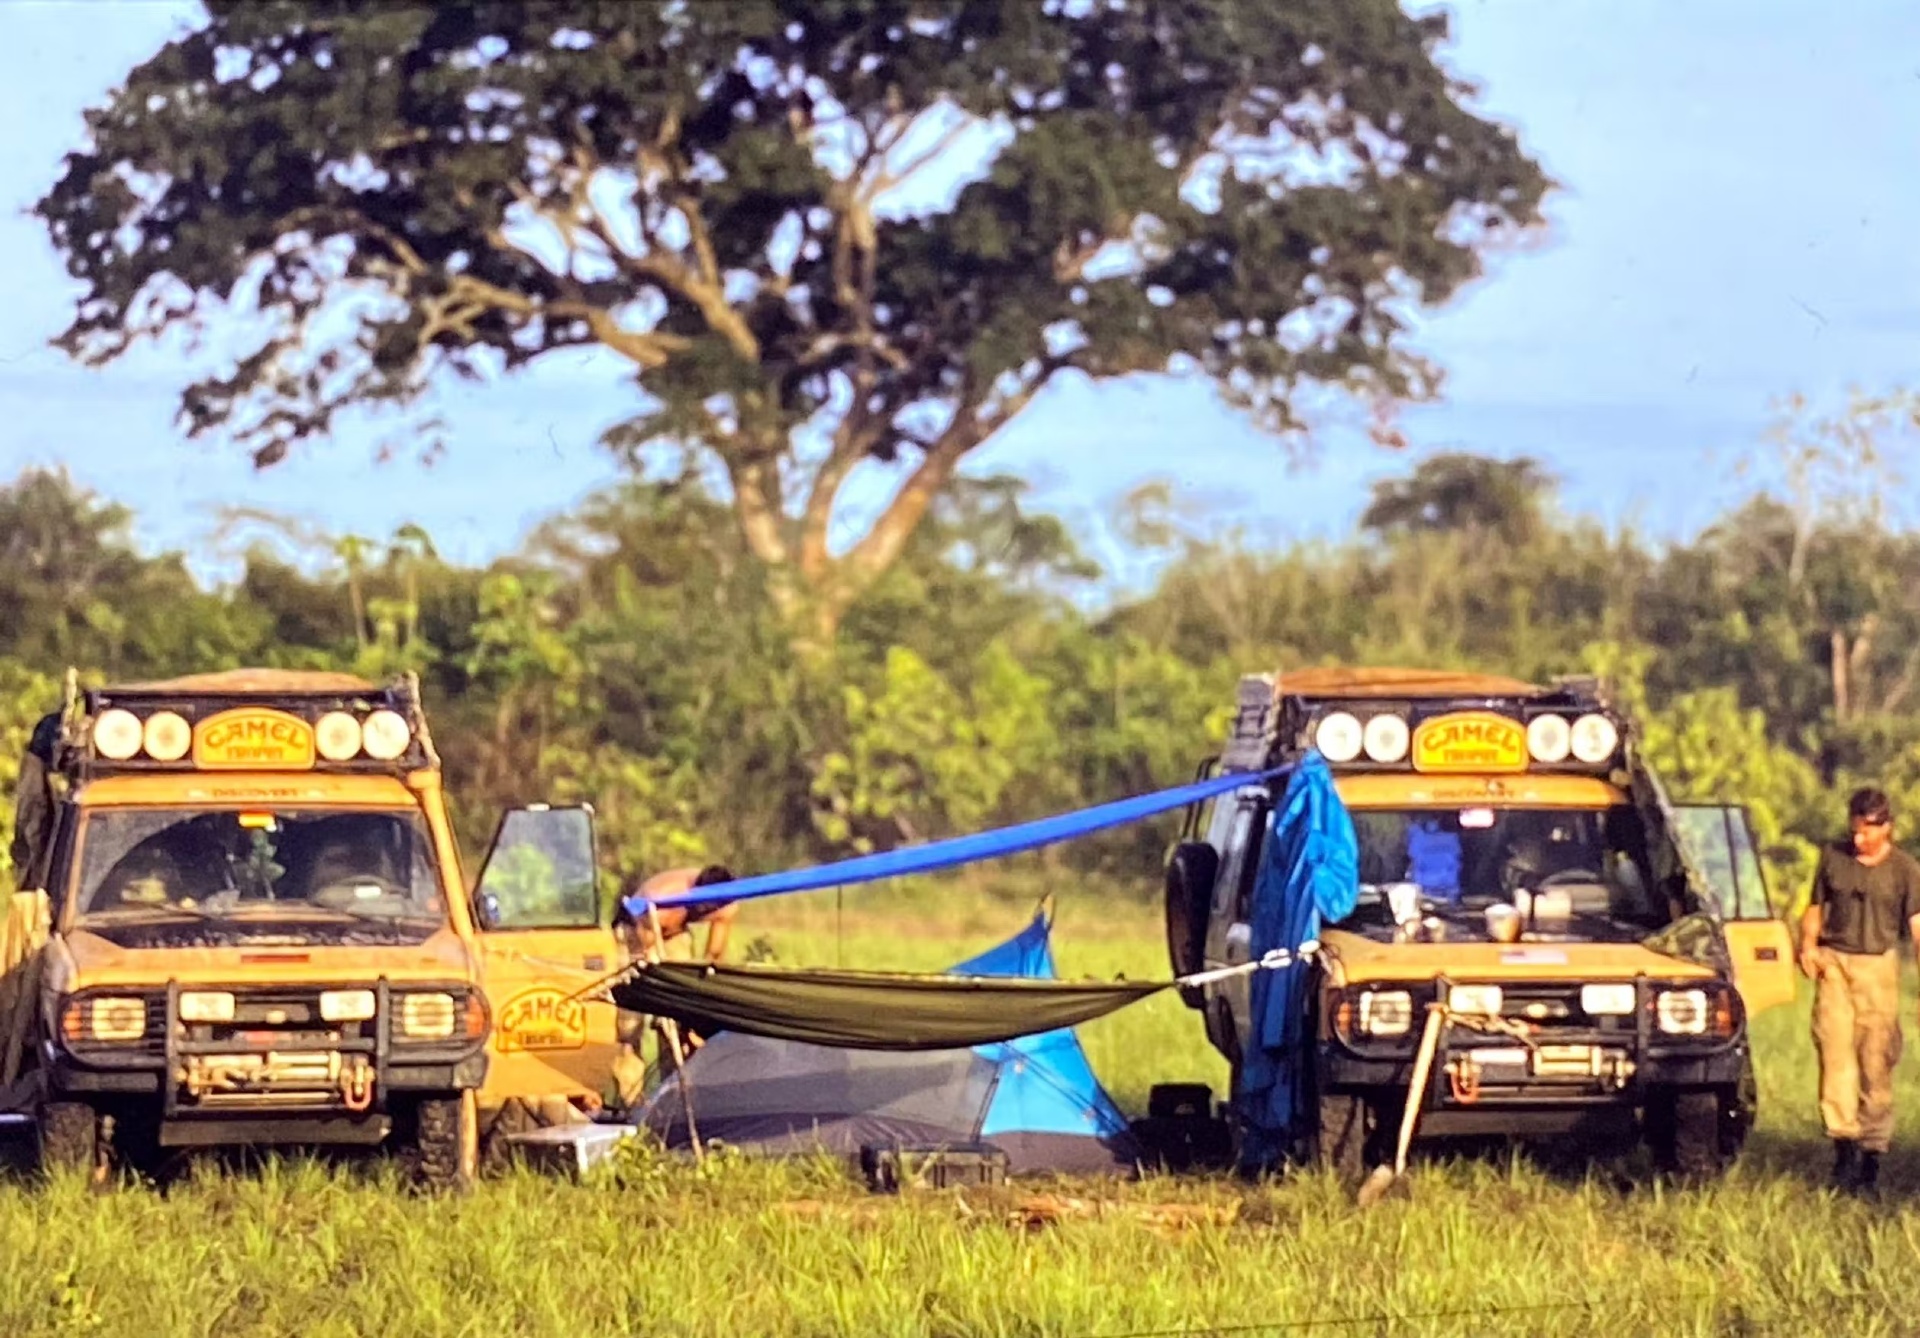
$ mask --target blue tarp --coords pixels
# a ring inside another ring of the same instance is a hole
[[[1352,821],[1338,795],[1330,771],[1318,754],[1311,754],[1294,771],[1283,796],[1271,813],[1253,893],[1249,947],[1255,960],[1275,949],[1294,951],[1318,936],[1321,923],[1342,919],[1352,911],[1358,894],[1358,845]],[[1284,968],[1255,972],[1250,983],[1252,1045],[1242,1059],[1231,1101],[1242,1129],[1241,1162],[1252,1170],[1274,1165],[1288,1154],[1302,1124],[1305,1066],[1311,1053],[1304,1033],[1310,962],[1298,961]]]
[[[1235,773],[1004,828],[801,869],[759,875],[669,896],[625,899],[625,907],[636,917],[643,916],[649,901],[656,907],[743,900],[857,884],[947,868],[1028,851],[1194,804],[1285,774],[1286,767],[1259,774]]]

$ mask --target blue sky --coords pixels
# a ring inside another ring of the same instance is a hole
[[[1483,108],[1511,122],[1562,184],[1545,246],[1499,260],[1491,277],[1426,322],[1419,343],[1449,371],[1444,403],[1408,415],[1414,454],[1446,448],[1538,456],[1564,479],[1568,507],[1665,538],[1693,531],[1751,485],[1731,477],[1731,461],[1758,448],[1772,398],[1796,391],[1830,404],[1852,383],[1872,390],[1920,380],[1920,7],[1907,0],[1849,0],[1832,15],[1798,0],[1462,0],[1449,63],[1484,87]],[[0,48],[0,248],[8,258],[0,338],[0,478],[31,464],[62,463],[84,484],[139,508],[144,543],[197,549],[202,570],[217,571],[219,554],[205,544],[219,505],[259,507],[373,535],[418,521],[458,560],[482,560],[513,547],[535,522],[617,476],[594,439],[632,406],[628,390],[605,364],[587,358],[486,390],[459,389],[440,405],[455,430],[455,454],[436,467],[374,461],[372,431],[347,431],[260,475],[229,445],[185,443],[170,425],[183,365],[149,353],[97,373],[70,365],[44,343],[64,322],[74,293],[39,227],[21,212],[52,182],[61,153],[79,142],[82,110],[198,13],[178,0],[5,0],[7,40]],[[1334,427],[1303,469],[1191,384],[1146,381],[1058,388],[976,455],[972,468],[1025,475],[1044,503],[1092,529],[1127,489],[1164,477],[1218,518],[1268,540],[1333,537],[1352,523],[1372,483],[1409,463]]]

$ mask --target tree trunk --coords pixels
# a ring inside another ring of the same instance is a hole
[[[1836,722],[1844,724],[1850,717],[1850,659],[1846,634],[1842,629],[1835,628],[1830,631],[1830,669]]]

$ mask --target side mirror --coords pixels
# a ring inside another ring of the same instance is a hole
[[[1219,853],[1206,842],[1182,842],[1172,852],[1165,870],[1164,908],[1170,964],[1176,976],[1185,976],[1203,969],[1208,914],[1219,867]],[[1182,995],[1193,1008],[1200,1005],[1183,988]]]
[[[501,922],[501,910],[499,898],[490,891],[477,895],[474,901],[474,911],[477,924],[484,930],[492,930],[498,928]]]

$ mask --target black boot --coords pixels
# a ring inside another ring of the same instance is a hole
[[[1861,1154],[1851,1191],[1862,1198],[1873,1199],[1878,1198],[1877,1179],[1881,1154],[1874,1151],[1867,1151]]]
[[[1859,1146],[1856,1140],[1837,1138],[1834,1142],[1835,1156],[1831,1179],[1833,1187],[1844,1192],[1851,1192],[1856,1182],[1859,1164]]]

